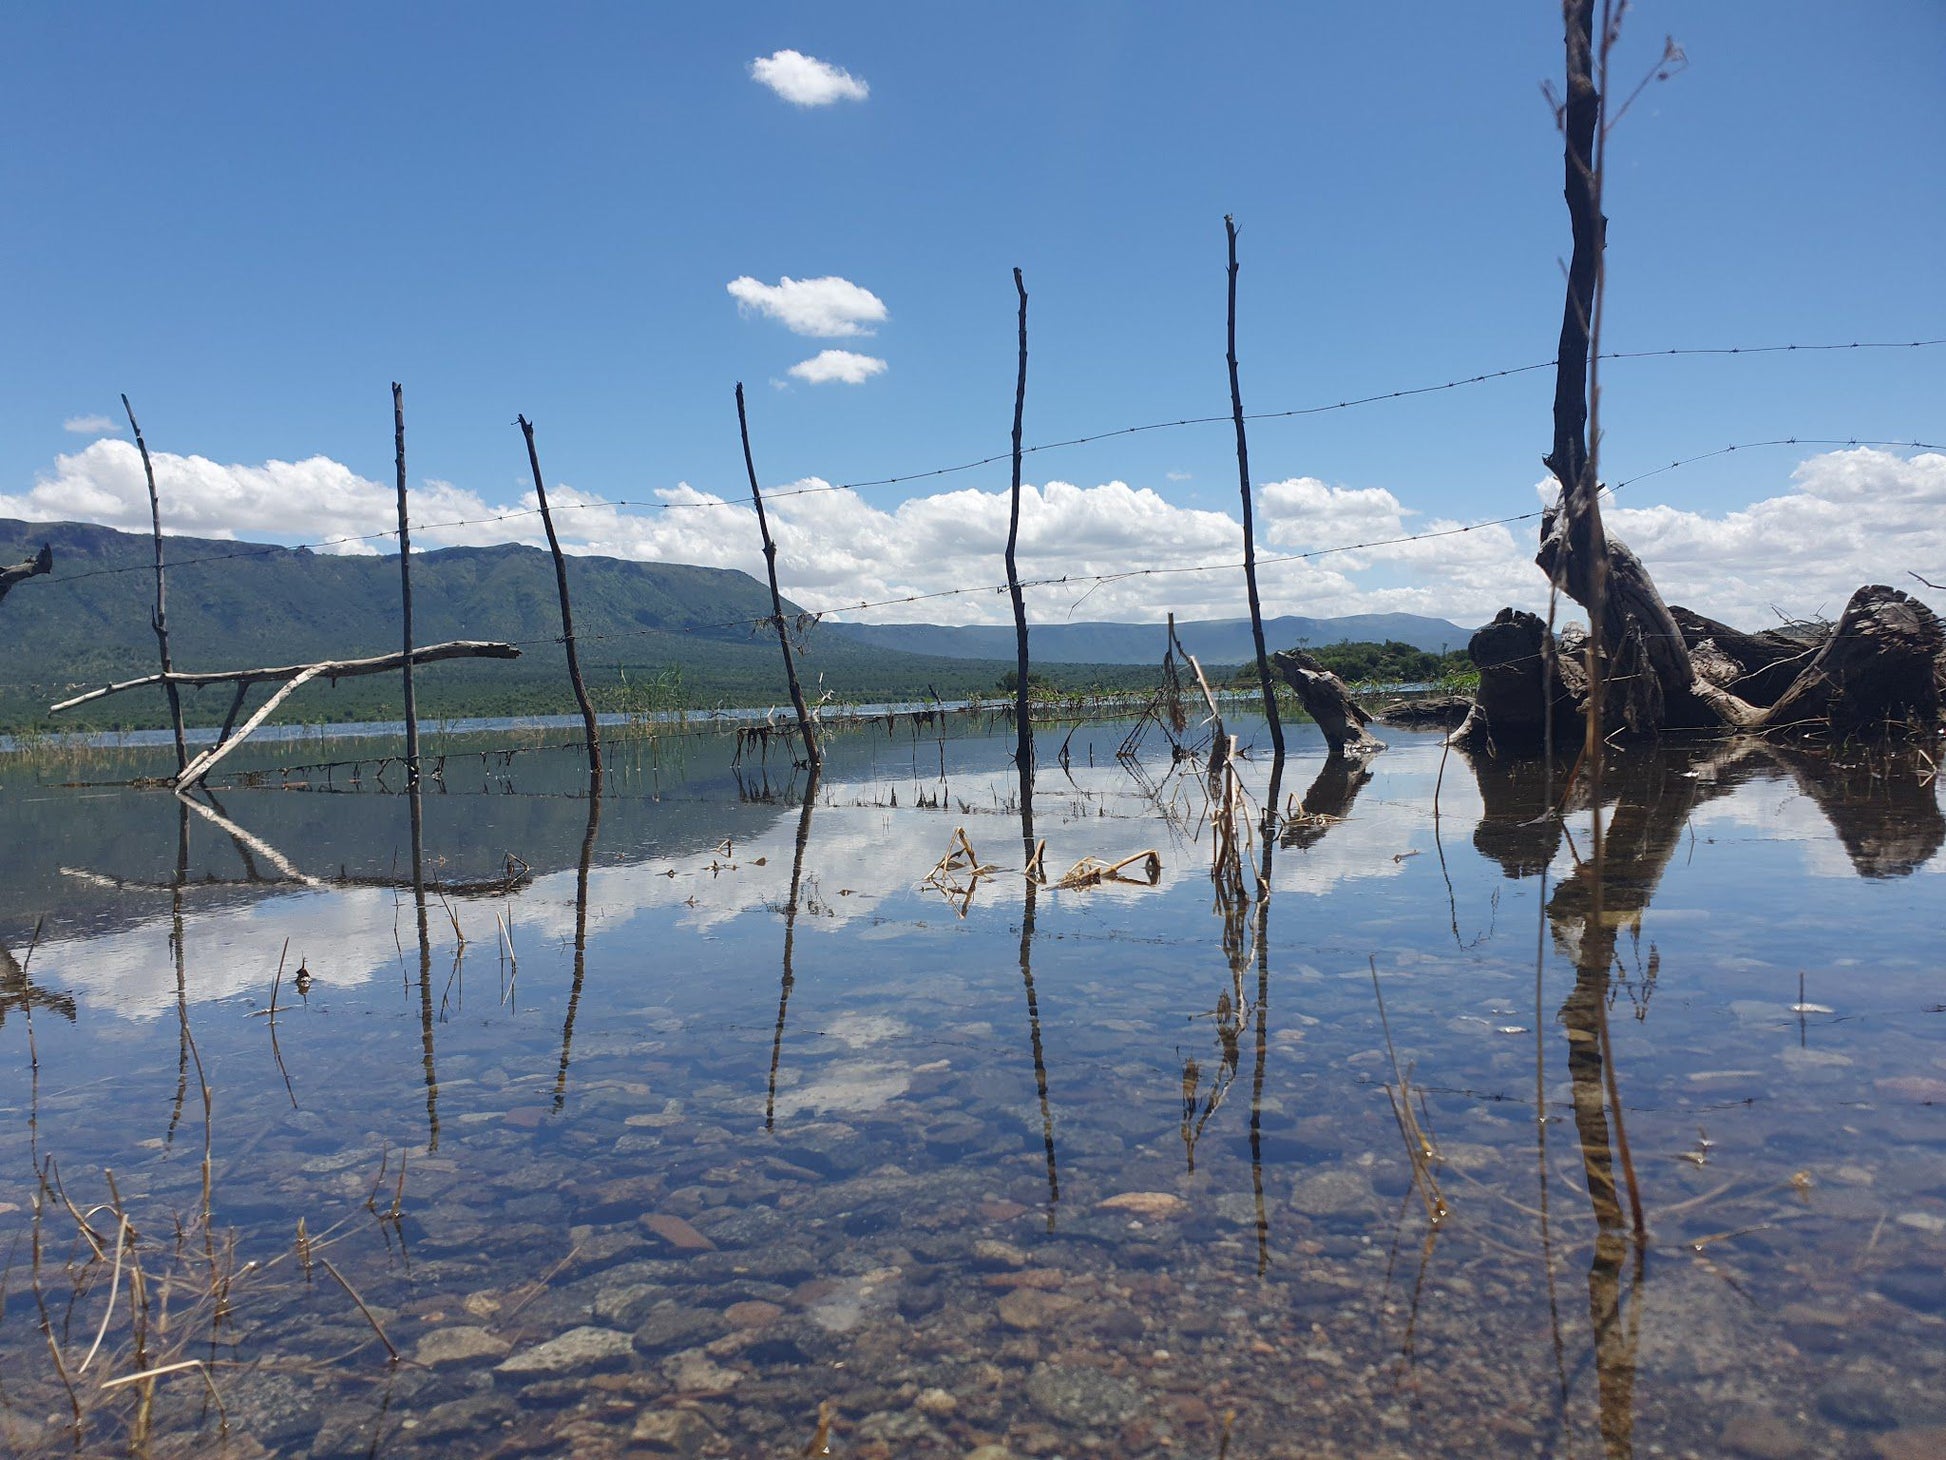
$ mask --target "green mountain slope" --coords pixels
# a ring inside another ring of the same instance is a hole
[[[55,573],[23,583],[0,604],[0,724],[77,728],[160,724],[161,693],[140,690],[49,721],[47,704],[85,689],[154,672],[152,547],[149,538],[93,525],[0,520],[0,563],[21,560],[47,541],[55,552]],[[338,556],[224,541],[171,536],[166,542],[172,651],[179,669],[214,670],[386,653],[400,646],[398,557]],[[691,706],[783,704],[787,696],[775,638],[751,628],[770,614],[768,588],[738,571],[571,555],[568,569],[584,666],[597,699],[618,708],[622,674],[637,682],[675,669]],[[421,644],[456,638],[503,639],[524,645],[519,662],[465,662],[429,667],[420,677],[420,703],[426,716],[556,713],[572,710],[558,643],[559,621],[552,563],[542,549],[502,545],[414,554],[415,636]],[[837,637],[820,627],[809,634],[802,672],[815,696],[820,684],[846,700],[918,696],[930,685],[948,697],[991,688],[1007,664],[902,653]],[[290,719],[392,718],[400,713],[397,681],[389,676],[306,688],[290,702]],[[213,688],[190,697],[191,723],[218,723],[228,706],[228,691]],[[1132,679],[1131,670],[1063,674],[1068,683]]]

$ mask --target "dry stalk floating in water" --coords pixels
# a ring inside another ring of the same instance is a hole
[[[1092,855],[1081,858],[1056,884],[1058,888],[1071,890],[1098,886],[1107,882],[1152,887],[1158,885],[1162,863],[1159,853],[1151,848],[1110,864]],[[1136,863],[1142,863],[1143,877],[1124,876],[1124,869]]]

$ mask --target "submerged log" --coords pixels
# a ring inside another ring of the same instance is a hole
[[[1775,704],[1831,635],[1831,625],[1806,623],[1750,634],[1673,604],[1669,610],[1680,631],[1699,675],[1717,688],[1727,690],[1749,704],[1763,706]]]
[[[1346,684],[1311,656],[1299,650],[1285,650],[1272,655],[1274,665],[1323,732],[1333,755],[1369,755],[1385,747],[1365,729],[1372,717],[1354,701]]]
[[[53,560],[50,545],[44,545],[35,557],[14,565],[0,568],[0,599],[4,599],[7,593],[19,583],[33,577],[51,573]]]
[[[1460,727],[1472,712],[1474,702],[1469,696],[1454,694],[1402,697],[1374,705],[1370,711],[1371,719],[1382,724],[1412,729],[1442,729],[1450,731]]]

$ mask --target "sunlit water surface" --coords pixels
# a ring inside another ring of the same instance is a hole
[[[1083,858],[1159,853],[1160,875],[1082,887],[1030,886],[1007,728],[899,724],[838,735],[810,801],[779,740],[739,775],[724,737],[615,743],[598,801],[579,752],[453,740],[424,799],[425,919],[412,890],[409,799],[370,741],[336,751],[362,764],[279,771],[273,746],[192,810],[163,790],[101,785],[159,769],[148,751],[0,762],[0,1253],[0,1445],[47,1453],[86,1453],[758,1455],[1011,1455],[1940,1454],[1946,1443],[1946,1043],[1941,810],[1922,757],[1819,760],[1763,747],[1679,746],[1610,764],[1605,886],[1596,889],[1586,806],[1553,820],[1543,768],[1473,765],[1432,736],[1392,730],[1367,779],[1332,766],[1302,726],[1276,799],[1303,816],[1277,847],[1247,846],[1249,900],[1225,914],[1214,898],[1202,784],[1152,729],[1135,767],[1115,759],[1127,724],[1044,731],[1033,817],[1052,882]],[[986,871],[924,881],[962,829]],[[1244,777],[1261,803],[1270,767],[1256,755]]]

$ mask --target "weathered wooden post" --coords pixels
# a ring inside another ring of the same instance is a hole
[[[598,797],[603,771],[601,749],[596,716],[585,687],[579,663],[564,558],[552,520],[537,452],[532,424],[522,414],[517,419],[525,439],[539,507],[554,563],[563,628],[563,640],[570,679],[583,720],[591,778],[591,795]]]
[[[414,678],[413,649],[414,633],[410,565],[409,526],[402,385],[395,381],[392,385],[395,420],[395,454],[401,570],[403,630],[403,685],[408,784],[416,786],[419,776],[419,745]]]
[[[743,385],[738,381],[735,392],[742,446],[750,488],[762,539],[773,606],[773,618],[784,660],[789,688],[806,752],[808,766],[814,779],[821,769],[821,754],[797,674],[785,619],[775,564],[776,548],[768,528],[750,446]]]
[[[1017,739],[1016,759],[1022,773],[1022,796],[1030,797],[1034,754],[1030,710],[1029,682],[1030,668],[1028,632],[1016,557],[1020,515],[1024,397],[1027,373],[1027,296],[1020,268],[1012,270],[1018,298],[1018,369],[1013,421],[1010,523],[1005,556],[1005,563],[1016,629],[1017,657],[1015,700]]]
[[[1236,349],[1237,231],[1232,215],[1224,216],[1228,246],[1228,337],[1227,360],[1239,467],[1246,584],[1260,684],[1275,755],[1280,761],[1285,753],[1285,743],[1265,641],[1255,562],[1252,491]]]
[[[158,640],[160,667],[169,705],[179,774],[187,763],[184,726],[178,685],[169,677],[173,671],[166,617],[165,573],[163,543],[160,525],[158,492],[149,452],[127,396],[124,392],[121,397],[143,463],[151,508],[154,551],[155,605],[152,616],[152,626]]]

